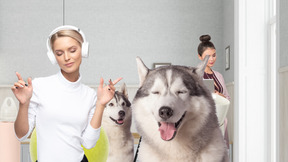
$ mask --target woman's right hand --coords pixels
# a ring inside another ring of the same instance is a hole
[[[16,97],[20,103],[21,104],[29,104],[30,100],[32,96],[33,90],[32,83],[32,79],[30,78],[28,78],[28,84],[25,83],[25,82],[21,76],[17,71],[16,74],[17,78],[18,76],[18,82],[16,82],[15,81],[14,86],[11,87],[11,89]]]

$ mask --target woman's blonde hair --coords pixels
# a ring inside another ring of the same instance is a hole
[[[75,40],[80,44],[78,45],[82,46],[83,41],[84,42],[83,38],[79,32],[75,30],[63,30],[59,31],[51,36],[50,41],[51,48],[53,51],[54,47],[53,49],[54,42],[55,42],[57,38],[64,37],[69,37]]]

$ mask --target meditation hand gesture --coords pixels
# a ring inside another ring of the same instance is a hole
[[[32,96],[33,90],[32,83],[32,79],[30,78],[28,78],[28,83],[27,85],[21,76],[17,71],[16,74],[18,78],[18,82],[16,82],[15,81],[14,86],[11,87],[11,89],[16,97],[20,103],[21,104],[29,104],[30,100]]]
[[[103,87],[104,80],[103,79],[102,77],[100,80],[99,88],[98,86],[97,93],[97,102],[95,103],[100,104],[102,104],[100,105],[106,106],[106,105],[113,97],[115,92],[115,88],[114,85],[119,82],[122,78],[119,78],[113,81],[113,83],[110,79],[109,81],[109,85]]]

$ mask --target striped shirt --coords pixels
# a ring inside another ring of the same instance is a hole
[[[215,75],[216,74],[212,71],[214,73],[210,74],[209,74],[205,72],[204,73],[204,79],[213,79],[214,81],[214,89],[220,93],[223,93],[223,87],[220,82]]]

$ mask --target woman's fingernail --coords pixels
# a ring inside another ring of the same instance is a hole
[[[26,88],[28,85],[26,82],[25,84]]]

